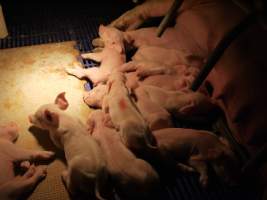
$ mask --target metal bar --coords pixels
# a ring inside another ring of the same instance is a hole
[[[157,36],[160,37],[161,37],[163,33],[166,29],[173,18],[174,18],[177,11],[179,9],[183,2],[183,0],[174,0],[174,1],[171,7],[161,22],[158,28],[157,32]]]

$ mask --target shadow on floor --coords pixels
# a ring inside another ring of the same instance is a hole
[[[31,126],[29,129],[29,130],[37,140],[40,145],[45,149],[43,150],[51,151],[55,152],[55,158],[59,159],[60,160],[65,163],[66,163],[65,154],[64,156],[64,151],[56,147],[52,142],[49,136],[49,132],[47,130],[43,130],[34,126]]]

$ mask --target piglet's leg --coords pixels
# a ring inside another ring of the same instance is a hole
[[[86,76],[86,70],[89,70],[84,68],[78,67],[74,67],[76,68],[66,68],[65,71],[69,74],[75,76],[80,79],[85,78]]]
[[[83,97],[84,102],[89,106],[96,108],[102,108],[102,106],[103,100],[107,93],[107,89],[105,88],[104,88],[101,90],[97,90],[96,87],[92,89],[92,90],[84,92]]]
[[[74,191],[71,191],[70,177],[69,174],[68,170],[64,170],[61,175],[62,180],[65,186],[68,190],[69,192],[73,194]]]
[[[97,62],[101,62],[103,58],[103,52],[98,52],[96,53],[89,53],[81,54],[82,58],[86,59],[90,59],[96,61]]]
[[[121,72],[132,72],[136,70],[137,68],[137,62],[133,61],[131,61],[126,63],[125,63],[119,67]]]
[[[176,166],[179,171],[186,172],[195,172],[194,168],[191,167],[187,165],[180,163],[179,162]]]
[[[138,68],[137,71],[137,75],[140,79],[144,79],[146,77],[150,76],[163,74],[167,74],[167,70],[163,67],[146,68],[145,67],[143,68]]]
[[[90,91],[88,92],[84,92],[83,97],[83,101],[89,106],[95,108],[102,108],[102,103],[103,99],[97,99],[96,95],[93,95]]]
[[[99,47],[95,48],[91,51],[94,53],[98,53],[103,51],[103,48]]]
[[[103,78],[103,74],[101,72],[99,67],[92,67],[87,69],[85,68],[77,67],[75,68],[69,68],[65,69],[68,74],[75,76],[80,79],[85,78],[87,78],[92,81],[94,85],[104,80],[106,77]]]
[[[191,156],[189,160],[189,165],[193,167],[200,175],[199,180],[200,184],[204,187],[207,187],[208,183],[208,172],[207,165],[203,159],[199,159],[198,157],[200,156]]]

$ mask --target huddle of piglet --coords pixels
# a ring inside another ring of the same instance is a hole
[[[34,114],[29,116],[29,121],[36,127],[49,131],[49,135],[54,144],[58,147],[64,150],[68,166],[67,170],[62,172],[62,178],[70,194],[74,196],[83,196],[90,197],[94,196],[99,199],[103,199],[103,194],[105,193],[104,188],[107,177],[106,164],[102,151],[97,141],[87,134],[87,128],[80,120],[69,115],[65,111],[68,106],[68,102],[65,97],[64,91],[57,96],[54,103],[42,105]]]

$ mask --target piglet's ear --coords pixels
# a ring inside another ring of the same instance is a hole
[[[59,115],[56,113],[52,112],[47,109],[44,111],[44,116],[48,125],[50,125],[54,127],[58,127],[59,123]]]
[[[105,29],[105,26],[102,24],[100,24],[99,29],[99,35],[101,35]]]
[[[55,104],[62,110],[68,109],[67,108],[69,104],[68,103],[68,102],[65,97],[65,92],[60,93],[58,96],[57,96],[55,100]]]

